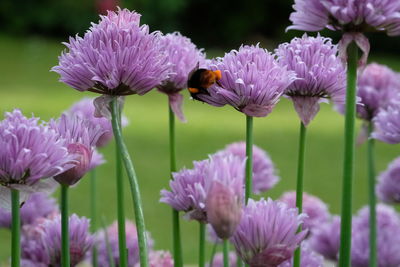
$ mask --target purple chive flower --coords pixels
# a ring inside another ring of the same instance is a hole
[[[280,179],[275,168],[274,164],[267,153],[256,145],[253,145],[253,178],[252,183],[253,193],[258,194],[265,192],[271,189]],[[231,154],[236,156],[244,160],[246,157],[246,146],[245,142],[238,142],[227,145],[223,150],[218,151],[217,154],[224,154],[228,155]]]
[[[96,125],[78,115],[74,115],[62,114],[58,121],[52,120],[50,123],[51,127],[57,131],[59,135],[63,137],[66,141],[66,144],[69,154],[74,155],[76,162],[75,166],[67,171],[57,175],[53,178],[61,184],[69,185],[70,186],[78,182],[90,169],[92,167],[91,162],[94,148],[99,138],[104,134],[104,130],[98,125]],[[96,160],[100,160],[97,157]]]
[[[213,265],[208,265],[208,267],[224,267],[223,256],[223,254],[222,253],[219,253],[215,254],[212,264]],[[236,253],[231,251],[230,253],[229,251],[229,267],[236,267],[237,265],[237,257]]]
[[[323,267],[324,265],[324,257],[312,250],[310,246],[307,241],[303,241],[301,244],[301,259],[300,266],[303,267]],[[284,262],[277,267],[292,267],[293,265],[293,258],[291,258],[291,259]]]
[[[6,112],[4,121],[0,121],[0,206],[8,210],[10,209],[10,188],[16,189],[20,191],[20,201],[24,202],[31,193],[38,191],[50,191],[54,190],[56,183],[51,179],[43,179],[52,177],[73,167],[72,163],[74,158],[69,155],[63,141],[55,131],[44,125],[39,123],[39,118],[34,117],[30,118],[26,118],[17,108],[12,112]]]
[[[390,163],[388,167],[385,171],[380,174],[378,179],[379,181],[376,187],[376,191],[379,198],[383,201],[389,203],[400,203],[400,156]]]
[[[375,130],[372,134],[373,139],[374,138],[390,144],[395,144],[400,143],[400,99],[394,99],[386,108],[382,108],[378,113],[373,120],[375,128]]]
[[[206,204],[205,208],[207,215],[208,222],[210,223],[218,237],[222,239],[228,239],[234,232],[241,219],[243,202],[244,202],[244,184],[245,160],[232,155],[226,156],[217,156],[210,157],[209,167],[207,175],[210,182],[206,198]]]
[[[56,203],[55,199],[49,197],[47,193],[38,192],[30,195],[29,197],[20,209],[21,223],[22,226],[26,224],[33,224],[37,218],[44,218],[58,211],[58,207]],[[0,207],[0,227],[11,228],[11,212]]]
[[[102,147],[109,143],[109,142],[113,137],[113,132],[112,128],[111,121],[104,117],[95,117],[95,107],[93,103],[94,98],[89,98],[85,97],[79,101],[74,104],[66,113],[72,116],[75,115],[81,116],[80,117],[85,120],[89,120],[92,124],[96,125],[100,125],[104,132],[98,140],[95,147]],[[122,126],[128,125],[128,119],[124,116],[122,116],[121,121]]]
[[[375,63],[371,63],[366,66],[359,77],[357,85],[357,94],[362,105],[357,105],[357,115],[362,119],[370,121],[375,117],[379,109],[386,107],[392,98],[396,96],[396,94],[400,93],[400,75],[386,66]]]
[[[187,82],[189,74],[198,64],[204,64],[205,56],[200,48],[199,49],[192,43],[190,39],[181,35],[178,31],[170,34],[167,34],[161,38],[160,44],[162,49],[168,56],[168,60],[172,65],[172,74],[157,87],[159,91],[168,95],[170,107],[179,119],[184,122],[186,122],[182,109],[183,96],[179,92],[187,87]]]
[[[400,266],[400,254],[398,253],[400,250],[400,218],[396,211],[393,208],[383,204],[378,204],[376,208],[377,216],[377,245],[378,265],[379,267],[392,266]],[[369,267],[369,207],[365,207],[360,210],[354,220],[354,225],[355,229],[352,235],[352,267]]]
[[[61,266],[61,219],[59,215],[52,218],[38,220],[32,225],[25,225],[22,232],[21,246],[22,250],[22,259],[27,261],[34,262],[41,266],[42,263],[45,266]],[[75,266],[85,259],[93,244],[93,238],[89,232],[89,220],[83,217],[81,218],[74,214],[69,218],[70,248],[71,266]]]
[[[339,216],[334,216],[331,221],[322,224],[314,229],[309,240],[310,240],[310,244],[312,249],[324,256],[326,258],[337,262],[339,250],[340,244],[340,227],[341,221]]]
[[[70,38],[69,43],[65,43],[68,50],[59,57],[59,65],[51,69],[61,75],[60,81],[65,83],[79,91],[90,91],[107,95],[125,95],[136,94],[143,95],[155,87],[168,77],[170,67],[166,54],[160,51],[160,39],[161,33],[157,32],[150,33],[148,25],[140,25],[140,14],[124,9],[116,12],[109,11],[107,16],[102,16],[98,24],[93,24],[83,37]]]
[[[115,266],[119,266],[119,254],[118,231],[118,225],[116,221],[108,227],[106,231],[100,230],[97,234],[95,244],[97,248],[98,252],[98,262],[99,266],[110,267],[109,257],[106,240],[105,234],[107,234],[108,239],[112,254]],[[135,264],[139,263],[139,247],[137,237],[137,232],[136,227],[131,221],[126,221],[126,235],[128,255],[128,266],[135,266]],[[150,237],[149,233],[147,233],[148,247],[151,251],[153,246],[153,241]]]
[[[161,202],[168,204],[177,210],[186,212],[186,217],[204,223],[208,222],[208,213],[211,213],[211,221],[214,227],[222,227],[219,231],[227,233],[232,231],[238,217],[239,209],[238,205],[241,201],[243,189],[240,185],[243,185],[244,165],[244,161],[237,157],[231,156],[226,156],[215,155],[206,160],[194,162],[194,169],[185,169],[173,174],[174,180],[170,181],[171,191],[161,190]],[[220,210],[223,205],[229,212]],[[221,199],[217,196],[221,193]]]
[[[295,74],[284,67],[279,66],[272,54],[258,46],[246,46],[240,46],[238,51],[234,50],[227,54],[222,58],[218,58],[210,63],[210,70],[221,70],[222,77],[219,81],[222,87],[218,85],[213,85],[208,89],[209,95],[202,94],[198,97],[203,101],[218,107],[228,104],[232,106],[239,111],[244,113],[249,116],[260,117],[264,117],[268,115],[279,100],[285,90],[295,79]]]
[[[236,251],[243,261],[253,267],[274,267],[291,258],[295,250],[302,240],[306,237],[307,231],[297,232],[297,230],[303,221],[303,215],[298,215],[297,209],[293,209],[286,206],[286,204],[269,199],[257,201],[250,199],[244,210],[241,221],[238,226],[236,231],[231,240],[235,247]]]
[[[369,44],[368,40],[363,34],[363,32],[370,31],[386,31],[389,36],[395,36],[400,35],[400,3],[396,0],[354,0],[350,1],[336,0],[296,0],[293,7],[295,11],[290,16],[293,25],[288,27],[287,30],[294,29],[308,31],[319,31],[325,28],[332,30],[336,30],[345,31],[339,46],[342,57],[346,57],[346,50],[348,45],[354,40],[364,53],[360,63],[364,65],[366,63],[369,51]]]
[[[317,197],[304,193],[303,196],[303,212],[308,216],[304,219],[303,228],[307,229],[311,232],[317,227],[323,223],[327,222],[330,216],[327,205],[320,199]],[[291,191],[285,193],[281,196],[279,200],[287,204],[291,208],[296,208],[296,192]]]
[[[174,262],[172,257],[170,253],[166,251],[151,251],[149,254],[149,267],[172,267],[174,266]],[[140,263],[138,263],[134,266],[136,267],[140,267]]]
[[[337,55],[337,46],[332,44],[331,38],[324,38],[319,35],[316,37],[308,37],[305,33],[302,38],[295,38],[289,43],[281,44],[276,51],[279,63],[283,66],[287,66],[288,70],[294,71],[299,79],[290,84],[285,93],[293,102],[295,109],[304,125],[307,126],[318,112],[320,108],[319,103],[324,102],[328,99],[332,99],[335,104],[344,104],[345,101],[346,75],[345,69]]]

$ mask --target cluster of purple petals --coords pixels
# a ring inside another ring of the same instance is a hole
[[[400,75],[386,66],[375,63],[371,63],[364,68],[359,76],[357,83],[357,95],[360,99],[360,105],[357,105],[357,116],[370,122],[377,114],[380,108],[385,108],[390,101],[394,97],[400,92]]]
[[[221,253],[216,253],[214,257],[211,265],[208,265],[208,267],[224,267],[223,254]],[[237,267],[237,257],[236,253],[231,251],[230,253],[229,251],[229,266],[227,267]]]
[[[109,245],[114,263],[114,267],[119,265],[119,254],[118,231],[118,226],[117,222],[115,222],[109,226],[106,231],[101,230],[97,233],[95,242],[98,252],[98,262],[99,266],[107,267],[111,266],[109,260],[110,260],[107,246]],[[126,233],[128,261],[128,266],[134,266],[139,263],[139,247],[137,237],[137,230],[135,225],[131,221],[126,221]],[[147,232],[148,248],[151,251],[153,247],[153,241]],[[107,238],[109,243],[107,245]]]
[[[43,178],[48,178],[56,175],[72,167],[71,162],[74,158],[69,155],[64,145],[64,140],[60,138],[57,132],[44,125],[39,123],[39,118],[27,118],[17,109],[11,112],[6,112],[4,120],[0,122],[0,185],[13,187],[13,184],[24,185],[32,185]]]
[[[253,145],[253,161],[252,190],[254,194],[259,194],[267,191],[273,187],[280,179],[275,168],[274,164],[268,154],[262,149],[255,145]],[[217,154],[231,154],[238,157],[242,159],[246,159],[246,146],[245,142],[238,142],[227,145],[223,150],[218,151]]]
[[[231,239],[231,241],[235,247],[236,251],[243,261],[251,266],[257,267],[276,266],[291,258],[295,249],[299,246],[300,242],[306,237],[308,231],[302,231],[297,233],[298,227],[302,224],[304,215],[299,215],[296,209],[290,208],[285,204],[281,202],[261,199],[260,201],[255,201],[250,199],[247,205],[244,209],[241,221],[239,224],[235,233]]]
[[[88,98],[86,97],[73,104],[70,109],[65,113],[71,116],[80,116],[82,119],[90,121],[94,125],[99,125],[104,132],[99,138],[96,143],[96,147],[102,147],[109,143],[113,136],[113,132],[111,122],[107,118],[103,117],[95,117],[95,107],[93,103],[94,98]],[[125,116],[122,116],[121,121],[122,126],[126,126],[129,122]]]
[[[306,31],[319,31],[325,28],[333,30],[341,30],[347,32],[384,31],[390,36],[400,35],[400,2],[396,0],[355,0],[351,1],[337,0],[296,0],[293,7],[295,11],[290,15],[290,20],[294,24],[287,29],[294,29]]]
[[[36,220],[34,224],[24,226],[22,230],[21,247],[22,251],[21,255],[23,263],[22,267],[35,266],[61,266],[61,217],[57,215],[49,218],[43,218]],[[81,218],[74,214],[69,219],[70,256],[71,266],[75,266],[86,259],[87,255],[93,244],[93,238],[89,232],[89,220],[83,217]]]
[[[390,266],[400,266],[400,218],[394,208],[381,204],[376,205],[377,219],[377,245],[378,265],[379,267]],[[352,257],[352,267],[369,267],[369,207],[365,207],[360,210],[354,220],[354,230],[352,234],[352,249],[351,253]]]
[[[71,114],[63,113],[59,119],[50,121],[50,127],[56,131],[61,137],[65,139],[65,144],[70,154],[75,156],[75,166],[67,171],[57,175],[53,178],[62,184],[72,185],[79,181],[90,169],[94,168],[96,164],[100,164],[104,161],[97,152],[94,159],[98,162],[92,162],[92,156],[96,145],[99,139],[105,132],[101,126],[95,124],[90,121],[83,118],[78,114]]]
[[[307,229],[312,232],[314,228],[328,221],[330,216],[327,205],[320,199],[318,197],[310,195],[306,193],[303,193],[303,211],[308,217],[304,218],[303,229]],[[296,208],[296,192],[292,191],[291,192],[287,192],[282,195],[279,200],[287,204],[291,208]]]
[[[374,124],[375,130],[372,134],[373,139],[374,138],[390,144],[395,144],[400,143],[400,119],[399,121],[400,113],[400,101],[398,96],[394,100],[389,103],[387,107],[380,109],[380,110],[373,120]]]
[[[209,88],[210,95],[202,94],[198,98],[207,103],[219,107],[228,104],[232,106],[239,111],[244,113],[249,116],[260,117],[264,117],[268,115],[279,100],[288,86],[296,79],[295,73],[279,65],[272,54],[266,50],[256,46],[240,46],[239,51],[233,50],[228,53],[222,58],[218,58],[210,62],[210,70],[220,70],[223,77],[219,81],[220,85],[214,85]]]
[[[174,262],[172,257],[170,253],[166,251],[151,251],[149,254],[149,267],[172,267],[174,266]],[[136,267],[140,267],[140,263],[138,263],[134,266]]]
[[[303,267],[323,267],[324,265],[324,257],[312,250],[308,242],[304,240],[301,244],[301,259],[300,266]],[[277,267],[292,267],[293,265],[293,256],[291,259],[284,262]]]
[[[344,104],[345,100],[346,74],[345,69],[341,61],[337,56],[338,51],[337,46],[332,44],[331,38],[324,38],[319,35],[316,37],[308,37],[305,33],[302,38],[295,38],[289,43],[281,44],[276,51],[279,63],[283,66],[285,66],[290,70],[295,72],[298,78],[286,89],[285,94],[293,101],[294,106],[302,121],[306,126],[312,120],[319,110],[319,103],[327,99],[331,99],[335,104]]]
[[[211,211],[215,216],[219,210],[215,210],[219,205],[207,203],[215,195],[211,189],[218,188],[218,193],[228,197],[230,199],[234,199],[236,203],[241,203],[243,197],[244,165],[245,161],[232,155],[229,156],[215,155],[206,160],[194,162],[194,169],[185,169],[173,174],[174,179],[170,183],[171,191],[161,190],[161,202],[168,204],[177,210],[187,212],[185,217],[203,222],[208,222],[207,211],[211,209]],[[237,206],[232,206],[236,208],[234,208],[237,212]]]
[[[20,210],[21,225],[32,224],[34,223],[36,219],[40,218],[44,218],[54,213],[58,212],[58,206],[53,198],[49,197],[46,193],[39,192],[31,194],[27,200],[22,206]],[[11,228],[11,212],[0,207],[0,227]]]
[[[196,66],[205,64],[205,54],[193,44],[190,39],[181,35],[178,31],[161,37],[160,44],[162,51],[168,55],[168,61],[172,66],[171,73],[168,78],[165,80],[157,87],[159,91],[168,95],[170,106],[174,113],[182,121],[186,121],[182,111],[182,106],[183,96],[179,92],[187,87],[187,82],[189,74]]]
[[[60,81],[80,91],[91,91],[108,95],[123,95],[136,94],[143,95],[167,79],[170,72],[170,65],[166,54],[161,51],[160,42],[161,32],[150,32],[147,25],[140,25],[140,14],[124,9],[116,12],[110,10],[106,16],[102,16],[98,24],[93,24],[83,37],[70,38],[69,43],[65,43],[67,49],[59,58],[59,65],[51,69],[61,75]]]
[[[340,244],[340,233],[341,221],[339,216],[333,216],[330,221],[320,225],[319,227],[314,228],[313,232],[310,238],[310,244],[313,250],[314,250],[322,255],[327,259],[335,261],[338,259],[338,255]]]
[[[380,174],[378,179],[378,183],[376,187],[376,191],[379,198],[383,201],[389,203],[400,203],[400,158],[397,158],[391,162],[386,170]]]

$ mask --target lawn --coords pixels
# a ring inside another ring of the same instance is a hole
[[[81,93],[58,82],[58,75],[48,70],[57,63],[57,57],[63,48],[58,42],[32,37],[21,39],[0,36],[1,79],[0,100],[0,112],[9,111],[14,108],[21,108],[26,115],[33,113],[45,120],[58,116],[74,102],[85,96],[95,96],[90,93]],[[124,130],[124,135],[135,165],[139,179],[144,205],[144,211],[147,227],[155,241],[156,249],[171,249],[171,238],[170,223],[171,211],[168,206],[159,202],[159,190],[168,187],[169,174],[167,108],[167,97],[155,91],[143,96],[131,96],[126,99],[124,111],[131,123]],[[320,112],[309,127],[306,152],[305,191],[316,195],[328,204],[332,213],[340,213],[340,207],[343,142],[343,116],[334,111],[332,106],[323,104]],[[192,160],[200,160],[229,143],[244,139],[245,123],[245,116],[229,107],[217,108],[189,100],[189,95],[185,92],[184,111],[189,123],[177,123],[177,154],[179,167],[191,167]],[[276,165],[281,179],[277,186],[262,196],[276,198],[285,191],[295,189],[295,184],[299,121],[290,101],[283,99],[268,117],[255,119],[254,139],[256,144],[267,151]],[[114,145],[110,145],[102,150],[108,163],[98,168],[98,200],[99,212],[110,224],[116,217],[116,192],[113,167]],[[354,192],[354,212],[367,202],[367,187],[365,146],[359,146],[356,153],[356,174]],[[89,180],[84,178],[71,192],[70,211],[81,216],[89,216]],[[197,255],[197,223],[182,221],[185,262],[194,263]],[[397,156],[400,147],[377,143],[376,164],[378,172],[384,170],[389,162]],[[10,254],[10,233],[6,230],[0,230],[0,262],[6,262]],[[376,62],[388,64],[396,70],[400,71],[400,58],[389,55],[371,55]],[[128,189],[125,196],[127,217],[131,219],[134,214]]]

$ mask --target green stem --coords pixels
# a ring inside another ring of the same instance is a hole
[[[369,234],[370,243],[369,267],[378,267],[377,260],[377,246],[376,237],[377,233],[376,216],[376,205],[375,182],[375,165],[374,154],[375,156],[374,149],[374,139],[370,137],[373,130],[373,124],[370,122],[368,126],[368,137],[369,135],[367,152],[368,156],[368,166],[369,188],[369,197],[370,215],[369,219],[370,229],[370,236]]]
[[[246,158],[247,156],[246,165],[246,170],[245,175],[246,173],[245,188],[245,199],[247,205],[248,200],[251,196],[252,188],[252,174],[253,148],[253,117],[249,116],[246,116]]]
[[[91,233],[95,233],[97,229],[97,205],[96,176],[96,169],[92,169],[90,173],[90,193],[91,201],[90,205],[91,211]],[[98,265],[98,258],[97,247],[94,243],[92,250],[92,265],[93,267],[97,267]]]
[[[296,207],[298,208],[298,212],[301,213],[302,212],[303,192],[303,180],[304,174],[305,156],[306,134],[306,128],[305,126],[301,121],[300,126],[299,144],[298,157],[298,167],[297,171],[296,202]],[[300,267],[301,257],[301,252],[300,247],[298,247],[295,252],[294,257],[293,266],[296,267]],[[298,232],[302,230],[302,226],[299,226]]]
[[[117,210],[118,232],[119,256],[120,267],[127,267],[127,263],[128,259],[126,243],[126,232],[125,219],[125,215],[124,194],[125,196],[124,187],[124,179],[122,170],[123,170],[121,154],[117,145],[116,148],[116,155],[115,153],[116,161],[116,178],[117,200]]]
[[[352,190],[354,173],[355,143],[355,133],[356,91],[357,71],[358,49],[357,45],[353,42],[349,45],[348,52],[347,79],[346,106],[345,119],[345,132],[344,163],[342,189],[341,229],[340,249],[339,256],[339,266],[344,267],[351,267],[351,242],[352,220]]]
[[[174,264],[175,267],[183,267],[182,252],[180,232],[180,228],[179,213],[176,209],[172,209],[172,213],[173,235],[173,242]],[[176,171],[176,157],[175,134],[175,116],[168,102],[169,112],[169,139],[170,161],[170,165],[171,179],[173,179],[172,173]]]
[[[69,186],[67,185],[63,185],[62,183],[61,188],[61,228],[62,238],[61,236],[62,242],[62,253],[61,257],[62,267],[70,267],[70,258],[69,237],[69,224],[68,203],[68,192]]]
[[[209,267],[213,267],[214,258],[216,253],[217,247],[217,243],[214,243],[214,244],[212,248],[210,260],[209,265]]]
[[[199,225],[199,267],[205,267],[205,232],[206,224],[200,222]]]
[[[12,215],[12,230],[11,251],[12,249],[11,266],[14,267],[19,267],[20,265],[20,256],[21,252],[20,241],[20,231],[21,223],[20,214],[19,191],[11,188]]]
[[[226,238],[224,241],[223,239],[223,259],[224,267],[229,267],[229,242]]]
[[[127,174],[129,180],[131,193],[133,200],[138,239],[139,249],[139,255],[141,267],[148,267],[148,256],[145,224],[144,219],[142,207],[142,203],[140,193],[139,186],[133,164],[128,151],[126,145],[123,140],[120,122],[120,113],[117,101],[117,97],[114,97],[110,105],[111,109],[112,117],[112,123],[114,135],[116,141],[118,154],[121,155]]]

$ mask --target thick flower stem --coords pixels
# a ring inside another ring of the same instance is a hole
[[[173,243],[174,265],[176,267],[183,267],[182,254],[181,240],[180,233],[180,229],[179,212],[172,208],[172,214],[173,236]],[[176,157],[175,134],[175,115],[170,107],[168,101],[169,113],[169,139],[170,161],[170,167],[171,179],[173,179],[172,173],[176,171]]]
[[[374,158],[375,154],[374,149],[374,139],[370,137],[373,130],[373,124],[369,122],[368,137],[369,135],[367,152],[368,158],[368,167],[369,189],[369,197],[370,215],[369,219],[370,231],[369,240],[370,238],[370,248],[369,263],[369,267],[378,267],[377,260],[377,246],[376,237],[377,233],[376,216],[376,205],[375,182],[375,162]]]
[[[205,234],[206,224],[200,222],[199,225],[199,267],[205,267]]]
[[[296,194],[296,207],[298,208],[298,212],[301,213],[302,212],[303,192],[303,184],[304,170],[305,156],[306,134],[306,128],[305,126],[301,121],[300,126],[299,144],[298,157],[297,179]],[[301,252],[300,247],[296,249],[294,256],[293,266],[296,267],[300,267],[301,257]],[[301,225],[297,231],[301,231]]]
[[[145,225],[142,207],[142,203],[140,193],[139,186],[134,168],[129,153],[125,144],[123,140],[120,121],[120,112],[117,101],[117,97],[114,97],[110,104],[112,116],[112,123],[113,131],[116,142],[117,152],[122,158],[127,174],[130,184],[131,196],[132,194],[135,216],[135,220],[137,228],[138,241],[139,247],[139,255],[141,267],[148,267],[148,253],[146,235]]]
[[[12,249],[11,266],[14,267],[19,267],[20,265],[20,256],[21,252],[20,241],[20,229],[21,225],[20,216],[19,191],[11,188],[12,215],[12,238],[11,251]]]
[[[223,259],[224,267],[229,267],[229,242],[226,238],[223,242]]]
[[[247,205],[248,200],[251,196],[252,188],[252,173],[253,151],[253,117],[249,116],[246,116],[246,158],[247,156],[246,165],[246,170],[245,175],[246,173],[245,188],[245,199]]]
[[[355,145],[355,129],[356,95],[357,68],[358,52],[358,46],[353,42],[349,45],[348,52],[347,77],[346,108],[345,121],[344,163],[342,189],[341,227],[340,251],[339,256],[339,266],[344,267],[351,267],[351,243],[352,221],[352,191],[354,171]]]
[[[91,233],[95,233],[97,229],[97,201],[96,203],[97,197],[96,174],[96,170],[94,168],[90,173],[90,193],[91,201],[90,205],[91,213]],[[92,254],[92,265],[93,267],[97,267],[98,265],[98,261],[97,256],[98,254],[96,245],[93,245]]]
[[[68,203],[68,192],[69,186],[67,185],[61,185],[61,202],[60,200],[61,206],[61,232],[62,246],[62,250],[61,257],[62,267],[70,267],[70,258],[69,237],[69,224]]]

